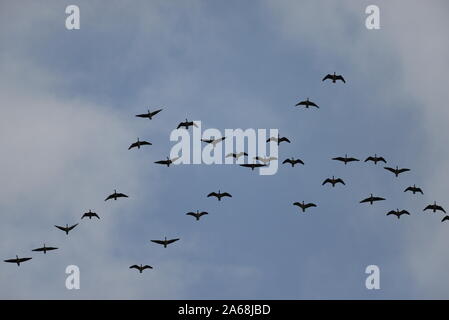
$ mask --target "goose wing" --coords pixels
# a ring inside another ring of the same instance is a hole
[[[406,168],[402,168],[396,171],[399,173],[401,173],[406,172],[411,170],[407,168]]]
[[[385,198],[379,197],[372,197],[372,201],[380,201],[385,200]]]
[[[185,214],[191,216],[196,217],[197,215],[197,214],[193,212],[189,212]]]
[[[436,205],[435,208],[437,210],[439,210],[445,213],[446,213],[446,212],[442,206]]]
[[[382,157],[378,157],[377,160],[381,162],[387,163],[387,161]]]
[[[166,243],[162,240],[151,240],[151,242],[158,244],[164,245]]]
[[[303,165],[304,165],[304,163],[301,159],[298,159],[294,160],[295,164],[299,163]]]
[[[387,216],[390,215],[397,215],[398,213],[396,211],[392,210],[390,211],[386,214]]]
[[[177,238],[175,239],[171,239],[166,241],[167,244],[170,244],[175,242],[181,239]]]
[[[187,125],[189,123],[184,122],[180,122],[177,127],[178,130],[180,128]]]
[[[16,259],[18,263],[19,261],[20,263],[23,262],[33,259],[30,257],[26,257],[28,258],[22,258]]]
[[[432,205],[427,205],[423,210],[423,211],[428,210],[432,210],[434,206]]]
[[[106,201],[114,198],[114,194],[112,194],[108,196],[105,200]]]
[[[55,225],[55,227],[63,231],[66,231],[68,229],[65,227]]]
[[[153,269],[153,267],[148,265],[144,265],[146,266],[142,266],[142,270],[149,269]]]
[[[328,74],[321,80],[324,81],[328,79],[333,79],[333,76],[330,74]]]
[[[385,167],[383,168],[393,173],[396,173],[396,170],[393,168],[389,167]]]
[[[140,145],[151,145],[153,144],[147,141],[140,141]]]
[[[332,160],[340,161],[345,162],[346,159],[342,157],[334,157],[336,158],[332,158]]]
[[[407,210],[401,210],[399,213],[399,215],[403,215],[403,214],[407,215],[411,215],[410,214]]]
[[[69,231],[75,228],[78,224],[78,223],[75,224],[67,228],[68,232]]]
[[[364,162],[371,161],[373,161],[374,163],[375,159],[371,156],[370,156],[366,158]]]
[[[409,191],[413,192],[415,189],[412,187],[411,186],[407,187],[404,191],[405,192]]]
[[[293,205],[297,206],[302,208],[302,206],[303,208],[302,203],[298,202],[294,202]]]
[[[128,150],[132,149],[133,148],[138,146],[138,143],[136,142],[134,143],[133,143],[129,146]]]
[[[335,183],[340,183],[344,185],[345,185],[345,182],[340,178],[339,178],[335,180]]]
[[[345,160],[348,162],[361,161],[359,159],[352,157],[348,158]]]
[[[223,197],[232,197],[232,195],[230,194],[231,193],[225,192],[220,195]]]
[[[201,212],[197,215],[200,217],[204,215],[208,215],[208,212],[202,211],[204,212]]]
[[[274,141],[274,142],[278,142],[278,138],[274,137],[271,137],[265,141],[267,142]]]
[[[293,164],[293,161],[291,159],[287,159],[283,161],[282,164],[288,163]]]
[[[140,266],[136,265],[133,265],[128,268],[132,269],[134,269],[132,268],[140,270]]]
[[[317,207],[317,205],[313,203],[307,203],[305,206],[305,208],[313,207]]]
[[[323,185],[325,185],[327,183],[332,183],[332,180],[329,178],[328,178],[324,180],[322,184]]]
[[[126,194],[122,193],[118,193],[117,192],[116,197],[127,197],[128,199],[128,196]]]
[[[211,143],[215,140],[212,139],[201,139],[202,142]]]
[[[366,198],[362,200],[361,199],[360,203],[364,203],[372,201],[371,200],[371,198]]]
[[[283,142],[284,141],[290,143],[292,142],[288,139],[289,138],[283,137],[281,138],[280,138],[278,142]]]
[[[170,162],[167,160],[159,160],[161,161],[156,161],[153,163],[166,165]]]
[[[150,112],[151,117],[159,113],[159,112],[163,110],[164,109],[159,109],[157,110],[156,110],[152,112]]]
[[[213,197],[211,196],[218,197],[218,194],[216,192],[212,192],[208,194],[207,197]]]
[[[344,82],[342,83],[346,83],[346,82],[343,76],[339,75],[338,74],[335,78],[335,80],[340,80]]]
[[[449,220],[449,216],[445,216],[442,220],[441,222],[443,222],[447,220]]]

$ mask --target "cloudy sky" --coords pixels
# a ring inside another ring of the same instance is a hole
[[[0,298],[125,299],[221,299],[426,298],[449,298],[449,251],[449,224],[440,223],[442,215],[421,212],[433,200],[448,208],[449,139],[447,75],[449,71],[448,8],[447,1],[250,1],[133,1],[131,5],[120,1],[26,1],[0,0],[0,179],[0,249],[2,260],[20,255],[34,258],[19,267],[5,263],[0,264]],[[282,165],[276,175],[264,176],[234,165],[181,165],[168,168],[152,163],[167,157],[173,144],[169,139],[172,129],[185,118],[202,121],[203,128],[277,129],[293,143],[280,145],[280,158],[300,157],[306,165],[292,169]],[[362,163],[345,166],[329,159],[346,153],[362,159],[375,153],[385,156],[389,165],[412,168],[397,179],[380,166]],[[77,3],[81,12],[81,30],[69,31],[65,29],[65,7]],[[74,264],[81,269],[81,290],[65,289],[65,267]],[[380,266],[380,290],[365,289],[365,267],[372,264]],[[367,30],[365,8],[373,3],[380,7],[381,30]],[[322,75],[335,72],[345,75],[347,84],[321,83]],[[135,118],[135,114],[161,106],[165,109],[152,121]],[[320,110],[296,109],[293,104],[308,97],[320,104]],[[149,242],[166,236],[182,238],[167,250]],[[346,180],[346,186],[322,187],[321,182],[332,174]],[[358,204],[370,192],[388,199],[372,206]],[[219,203],[205,196],[220,189],[234,196]],[[44,243],[61,248],[44,256],[30,251]],[[300,214],[293,201],[315,202],[319,207]],[[127,147],[138,138],[153,142],[151,147],[129,151]],[[129,200],[103,201],[114,189],[129,194]],[[184,213],[199,209],[211,213],[198,223]],[[99,213],[101,220],[79,221],[81,214],[90,209]],[[423,187],[424,196],[402,192],[410,183]],[[68,237],[53,225],[80,224]],[[384,213],[397,208],[412,212],[399,220]],[[140,274],[128,266],[143,263],[155,268]]]

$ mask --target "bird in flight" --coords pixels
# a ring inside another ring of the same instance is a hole
[[[217,201],[221,201],[221,198],[226,197],[232,197],[232,195],[227,192],[221,193],[219,189],[218,193],[214,192],[209,193],[207,196],[208,197],[215,197],[219,200]]]
[[[306,209],[312,207],[317,207],[317,205],[313,203],[307,203],[307,204],[302,201],[302,203],[298,202],[294,202],[293,205],[300,207],[302,210],[302,212],[305,212]]]
[[[373,194],[370,194],[370,197],[364,199],[359,202],[362,203],[370,203],[371,206],[374,202],[378,201],[382,201],[386,199],[385,198],[373,196]]]
[[[139,150],[141,146],[146,145],[152,145],[152,143],[145,141],[140,141],[138,137],[137,140],[137,141],[131,144],[129,148],[127,149],[129,150],[136,147],[137,147]]]
[[[322,185],[324,185],[328,183],[332,184],[332,187],[335,187],[336,184],[340,183],[344,185],[345,185],[345,182],[340,178],[335,179],[333,175],[332,178],[327,178],[327,179],[323,181]]]
[[[253,159],[261,162],[265,164],[266,164],[272,161],[272,160],[276,160],[279,158],[275,157],[271,156],[272,157],[266,157],[266,158],[259,156],[254,157]]]
[[[276,142],[278,145],[282,142],[286,142],[290,143],[290,140],[289,139],[285,137],[280,137],[279,135],[276,137],[271,137],[265,142],[269,142],[271,141]]]
[[[265,167],[267,166],[266,164],[254,163],[250,164],[240,164],[240,166],[245,167],[251,168],[252,172],[255,168]]]
[[[386,165],[387,161],[382,157],[378,157],[376,153],[374,156],[370,156],[366,158],[364,162],[366,162],[371,161],[375,163],[373,164],[377,164],[377,162],[384,162]]]
[[[78,224],[78,223],[69,227],[67,223],[65,227],[55,225],[55,227],[65,232],[67,236],[69,233],[69,231],[73,230]]]
[[[443,222],[449,220],[449,216],[446,215],[442,220],[441,222]]]
[[[142,265],[142,263],[139,267],[139,265],[133,265],[128,268],[132,269],[134,269],[132,268],[139,270],[139,273],[141,273],[144,271],[142,270],[149,269],[153,269],[153,267],[148,265]]]
[[[287,159],[282,162],[283,164],[290,163],[293,168],[296,164],[300,164],[304,165],[304,162],[300,159],[294,159],[293,157],[289,159]]]
[[[181,157],[177,157],[170,159],[168,156],[166,160],[163,160],[157,161],[154,163],[158,164],[167,165],[168,168],[172,163],[173,163]]]
[[[398,175],[404,172],[410,171],[410,169],[404,168],[398,169],[398,166],[395,167],[397,168],[385,167],[383,168],[395,174],[396,177],[398,177]]]
[[[159,113],[159,112],[163,110],[164,109],[160,109],[156,110],[152,112],[151,113],[149,109],[148,112],[149,113],[141,114],[136,115],[136,117],[145,118],[149,118],[147,119],[152,120],[152,117]]]
[[[91,211],[90,209],[89,212],[84,213],[81,218],[82,219],[86,217],[88,217],[90,219],[93,217],[95,217],[99,219],[101,218],[96,214],[97,213]]]
[[[344,157],[336,157],[331,159],[333,160],[340,161],[344,163],[345,165],[350,162],[360,161],[361,160],[352,157],[348,157],[346,153]]]
[[[446,213],[446,212],[442,206],[436,204],[436,201],[434,201],[434,204],[429,205],[424,208],[423,211],[430,210],[431,210],[435,213],[437,211],[441,211],[445,213]]]
[[[32,251],[37,252],[43,252],[45,255],[47,251],[57,250],[59,248],[55,247],[46,247],[45,242],[43,246],[44,247],[37,248],[32,250]]]
[[[309,108],[311,106],[318,108],[320,107],[315,103],[309,100],[309,98],[306,99],[306,100],[298,102],[295,106],[304,106],[305,108]]]
[[[226,137],[220,137],[222,138],[212,139],[201,139],[201,141],[209,144],[212,144],[214,148],[218,143],[219,143],[226,139]]]
[[[414,194],[418,192],[422,194],[423,194],[423,192],[421,188],[415,186],[415,184],[412,186],[410,186],[405,189],[404,192],[410,191]]]
[[[196,218],[197,221],[199,221],[201,216],[206,215],[209,213],[207,212],[199,212],[199,210],[195,211],[197,212],[190,212],[186,213],[186,215],[192,216]]]
[[[342,75],[336,75],[335,71],[333,74],[334,75],[328,74],[321,80],[324,81],[328,79],[332,80],[333,83],[336,83],[337,80],[341,80],[343,83],[347,83],[346,82]]]
[[[226,158],[231,157],[238,159],[242,156],[247,156],[249,155],[245,152],[241,152],[237,153],[230,153],[226,155]]]
[[[178,239],[180,238],[167,240],[166,236],[164,239],[165,240],[151,240],[151,242],[152,242],[163,245],[165,249],[169,244],[170,244],[175,242],[181,239]]]
[[[177,127],[178,130],[180,128],[183,127],[186,129],[187,129],[191,126],[199,127],[192,121],[188,121],[186,118],[185,122],[180,122]]]
[[[117,198],[125,197],[127,198],[129,197],[125,194],[121,193],[117,193],[115,189],[114,188],[114,193],[108,196],[105,200],[106,201],[112,199],[117,200]]]
[[[29,258],[19,258],[16,254],[16,258],[14,259],[10,259],[4,260],[4,262],[11,263],[16,263],[19,267],[20,265],[20,263],[33,259],[31,257]]]
[[[397,216],[398,219],[400,219],[400,216],[405,214],[406,215],[410,215],[410,214],[407,210],[403,210],[395,209],[397,210],[393,210],[389,211],[386,215],[388,216],[389,215],[393,215]]]

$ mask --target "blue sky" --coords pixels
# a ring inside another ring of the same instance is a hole
[[[444,76],[448,70],[447,3],[438,0],[427,6],[417,1],[372,2],[366,1],[244,1],[136,1],[130,6],[118,1],[47,1],[45,5],[0,2],[0,72],[0,109],[0,140],[4,153],[0,160],[2,222],[0,236],[2,257],[30,256],[30,250],[44,243],[62,248],[45,256],[33,255],[33,260],[19,268],[3,263],[0,267],[0,298],[93,298],[154,299],[243,298],[289,299],[356,298],[447,298],[449,257],[446,252],[448,226],[440,223],[442,216],[422,213],[422,207],[435,200],[446,207],[448,154],[444,147],[447,134],[447,93]],[[170,131],[183,119],[201,120],[203,128],[276,128],[293,142],[280,146],[280,158],[299,157],[305,161],[305,167],[281,167],[275,176],[264,176],[236,166],[183,165],[168,168],[152,164],[170,154]],[[346,153],[362,159],[375,153],[385,156],[389,165],[413,169],[398,179],[378,166],[361,163],[345,166],[329,159]],[[52,225],[75,223],[88,208],[99,213],[101,221],[84,221],[68,238]],[[64,29],[66,5],[78,4],[81,11],[81,30],[71,31]],[[377,3],[381,11],[381,30],[370,31],[365,28],[365,7]],[[366,290],[364,269],[374,263],[381,269],[381,291]],[[77,264],[81,271],[81,289],[69,291],[64,287],[66,265]],[[166,250],[150,243],[149,239],[178,237],[182,240]],[[292,205],[293,201],[315,201],[319,207],[303,215]],[[332,188],[320,186],[323,179],[333,175],[344,178],[347,186]],[[297,110],[293,104],[307,97],[321,105],[319,110]],[[161,106],[165,109],[150,123],[133,115]],[[324,74],[335,72],[344,74],[347,84],[321,83]],[[388,199],[371,207],[357,203],[372,192]],[[112,203],[102,201],[114,189],[130,194],[130,198]],[[153,142],[151,147],[127,152],[127,147],[138,137]],[[234,196],[219,203],[205,196],[219,189]],[[411,215],[398,220],[384,214],[399,207],[411,211]],[[406,186],[415,183],[423,188],[424,197],[402,193]],[[155,269],[141,275],[127,268],[133,264],[151,264]],[[199,209],[211,213],[198,223],[184,213]]]

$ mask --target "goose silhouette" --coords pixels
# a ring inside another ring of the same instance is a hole
[[[143,114],[139,114],[135,116],[137,117],[144,118],[149,118],[147,119],[152,120],[152,117],[159,113],[159,112],[163,110],[164,109],[159,109],[152,112],[151,113],[149,109],[148,108],[148,112]]]

